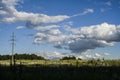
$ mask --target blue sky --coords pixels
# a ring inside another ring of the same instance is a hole
[[[120,58],[120,52],[119,54],[120,44],[120,20],[119,22],[120,16],[119,17],[120,11],[120,0],[0,0],[0,54],[10,54],[11,52],[11,43],[10,41],[12,32],[14,32],[16,37],[14,38],[16,39],[15,46],[15,52],[18,53],[35,53],[39,55],[51,57],[52,53],[52,57],[56,57],[70,55],[74,55],[78,57],[86,58],[90,58],[95,57],[93,58],[103,57],[112,59],[116,58]],[[46,52],[46,55],[42,55],[44,54],[41,52]]]

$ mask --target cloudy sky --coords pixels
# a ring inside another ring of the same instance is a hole
[[[10,54],[11,52],[11,43],[10,41],[11,37],[11,33],[14,32],[15,34],[15,38],[16,42],[15,47],[15,52],[18,53],[35,53],[39,55],[41,55],[47,58],[57,58],[62,57],[68,55],[75,55],[76,57],[85,58],[96,58],[103,57],[107,58],[116,59],[120,58],[120,52],[119,54],[120,44],[120,15],[119,17],[120,11],[120,0],[0,0],[0,54]]]

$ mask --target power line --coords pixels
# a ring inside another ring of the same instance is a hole
[[[11,37],[12,47],[12,56],[11,63],[13,66],[14,62],[14,40],[15,42],[14,36],[14,32],[13,32]]]

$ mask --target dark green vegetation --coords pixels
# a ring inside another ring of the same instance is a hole
[[[61,59],[62,60],[76,60],[76,57],[74,56],[70,56],[68,57],[66,56]]]
[[[75,56],[64,57],[60,60],[46,60],[42,57],[41,56],[37,56],[33,54],[30,55],[22,54],[21,55],[15,54],[15,61],[13,65],[10,64],[10,58],[12,56],[7,55],[7,59],[3,58],[5,59],[0,60],[0,80],[120,80],[120,60],[99,60],[101,59],[95,60],[83,60],[79,59],[79,60],[74,57]]]
[[[34,60],[32,59],[39,60],[44,60],[44,58],[40,56],[38,56],[34,54],[16,54],[14,55],[15,59],[20,60],[24,60],[22,59],[27,60]],[[0,60],[7,60],[11,59],[11,55],[0,55]]]
[[[0,65],[0,80],[120,80],[120,60],[88,60],[89,61],[81,60],[63,60],[55,61],[45,60],[41,60],[40,59],[39,64],[34,64],[26,65],[21,62],[20,64],[10,65]],[[38,60],[32,60],[27,62],[33,62],[33,63],[37,61]],[[28,60],[23,60],[26,61]],[[40,63],[42,62],[43,64]],[[63,63],[65,64],[62,64]]]
[[[17,53],[14,55],[15,59],[20,60],[44,60],[45,58],[41,56],[39,56],[35,54],[25,54],[27,53],[23,54],[17,54]],[[7,60],[11,59],[11,55],[0,55],[0,60]],[[74,56],[66,56],[62,58],[60,59],[62,60],[76,60],[76,57]],[[79,59],[80,59],[80,58],[79,57]]]
[[[27,53],[23,54],[17,54],[17,52],[14,56],[16,60],[45,60],[45,58],[41,56],[39,56],[35,54],[25,54]],[[11,55],[0,55],[0,60],[7,60],[11,59]],[[76,57],[74,56],[66,56],[62,58],[60,59],[62,60],[76,60]]]
[[[35,64],[37,65],[27,66],[20,65],[12,66],[2,66],[1,64],[0,69],[0,76],[1,74],[0,80],[120,80],[120,66],[107,66],[109,67],[101,66],[81,66],[79,67],[70,65],[68,66],[69,65],[54,66],[56,65],[52,66],[39,65]]]

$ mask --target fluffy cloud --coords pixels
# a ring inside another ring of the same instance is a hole
[[[56,59],[60,59],[65,56],[66,56],[68,55],[64,54],[54,51],[56,52],[40,52],[38,55],[42,56],[46,59],[54,59],[52,60]]]
[[[36,14],[32,13],[20,12],[14,12],[14,14],[13,15],[9,15],[12,17],[7,17],[2,19],[1,21],[4,22],[30,22],[32,24],[37,25],[41,23],[54,23],[62,21],[70,17],[67,16],[65,15],[51,16],[50,16],[43,14]]]
[[[39,56],[43,56],[46,60],[47,59],[57,60],[67,56],[69,57],[70,56],[75,56],[76,58],[85,59],[85,57],[80,55],[81,54],[70,53],[72,54],[66,53],[61,53],[56,51],[52,52],[47,52],[46,51],[38,53]]]
[[[103,47],[107,45],[101,42],[103,41],[101,41],[93,39],[77,39],[79,40],[74,40],[74,41],[68,44],[69,48],[72,52],[78,53],[86,51],[90,49],[95,49],[99,47]]]
[[[56,23],[72,17],[83,15],[85,15],[89,13],[93,13],[95,11],[92,9],[87,9],[81,13],[80,14],[76,14],[72,16],[62,15],[53,16],[49,16],[45,14],[33,13],[29,13],[21,11],[16,10],[15,6],[19,4],[17,3],[21,0],[0,0],[0,13],[3,17],[4,18],[0,19],[0,22],[25,22],[26,24],[25,26],[28,28],[34,29],[38,31],[34,36],[35,40],[34,39],[34,43],[39,44],[45,44],[49,43],[53,44],[54,47],[64,49],[71,50],[71,52],[76,53],[80,53],[85,52],[92,49],[101,48],[99,47],[113,46],[116,42],[120,42],[120,25],[114,25],[106,23],[102,23],[102,24],[88,26],[79,28],[75,28],[69,27],[68,26],[72,26],[74,24],[71,22],[69,22],[67,27],[68,28],[64,28],[59,25],[54,24]],[[18,29],[23,28],[19,26]],[[109,2],[108,4],[110,4]]]
[[[61,35],[60,33],[62,32],[55,32],[51,34],[51,33],[48,32],[53,30],[48,30],[50,31],[43,33],[45,32],[39,32],[34,35],[35,39],[34,42],[38,44],[43,43],[47,43],[60,44],[64,41],[67,36],[65,35]]]
[[[88,54],[84,55],[84,59],[102,59],[106,56],[109,56],[111,54],[107,53],[96,53],[93,55]]]
[[[89,26],[85,27],[77,28],[78,29],[73,28],[69,28],[65,29],[66,31],[67,32],[72,34],[66,34],[58,28],[56,29],[52,29],[48,30],[45,32],[40,32],[35,35],[35,43],[51,43],[55,46],[53,47],[60,48],[70,50],[74,53],[81,53],[92,49],[101,48],[99,47],[113,46],[116,42],[120,42],[120,25],[114,25],[106,23],[101,23],[103,24]]]
[[[68,31],[72,32],[72,33],[74,36],[72,40],[68,45],[70,50],[72,50],[74,52],[81,52],[86,51],[90,49],[95,49],[101,47],[109,46],[113,46],[116,42],[120,42],[120,25],[116,26],[117,25],[113,25],[106,23],[101,23],[103,24],[88,26],[89,27],[84,27],[77,29],[72,29],[72,28],[66,31]]]
[[[99,25],[94,25],[86,27],[85,27],[78,29],[75,30],[75,29],[72,30],[71,28],[71,31],[72,33],[78,35],[82,35],[86,38],[88,39],[89,38],[90,39],[103,40],[107,42],[109,42],[120,41],[120,25],[116,26],[117,25],[112,25],[107,23],[103,23]]]
[[[18,12],[15,8],[15,5],[17,5],[17,2],[21,0],[0,0],[0,6],[1,4],[0,8],[1,6],[0,11],[0,15],[1,13],[4,17],[4,18],[0,20],[2,22],[30,22],[32,24],[37,25],[43,23],[56,23],[64,20],[70,17],[66,15],[51,16],[46,15],[44,14],[30,13],[19,11]]]
[[[0,14],[7,15],[8,16],[9,14],[9,16],[13,14],[13,12],[16,12],[16,10],[14,6],[18,4],[16,3],[20,0],[0,0]]]
[[[42,27],[50,26],[48,25],[44,25],[42,24],[55,23],[62,21],[64,21],[66,19],[76,16],[85,15],[89,13],[93,13],[95,11],[92,9],[87,8],[89,9],[87,9],[83,12],[82,13],[71,16],[64,15],[50,16],[49,16],[45,14],[33,13],[29,13],[22,11],[20,11],[16,10],[15,6],[19,4],[17,3],[22,1],[18,0],[0,0],[0,15],[1,13],[3,17],[4,18],[0,19],[0,22],[4,22],[8,23],[11,22],[9,23],[14,22],[25,22],[27,27],[34,28],[35,26],[35,28],[40,30]]]

